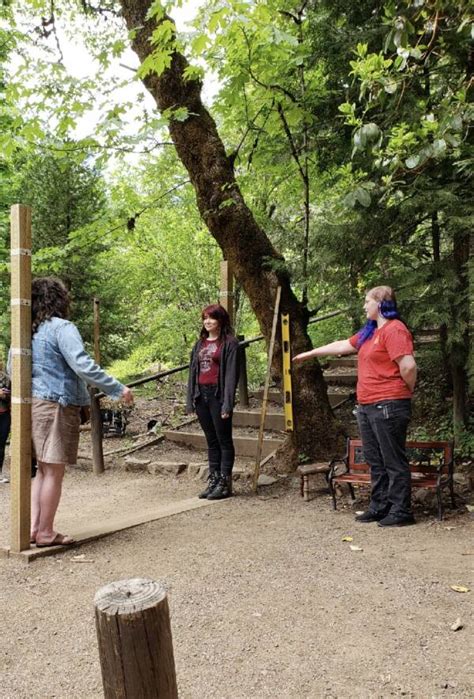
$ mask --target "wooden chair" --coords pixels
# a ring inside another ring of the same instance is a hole
[[[315,492],[310,487],[311,477],[316,475],[323,474],[326,478],[327,482],[331,464],[325,463],[312,463],[298,466],[297,471],[300,477],[300,492],[305,502],[311,501],[310,493]]]

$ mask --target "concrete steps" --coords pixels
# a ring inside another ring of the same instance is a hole
[[[324,375],[328,385],[328,396],[331,406],[337,406],[354,392],[357,379],[357,360],[356,356],[332,358],[325,364],[326,368]],[[261,406],[255,407],[255,402],[251,401],[253,407],[243,408],[237,405],[233,414],[234,435],[233,439],[237,457],[255,457],[257,448],[258,429],[260,425]],[[281,409],[283,400],[281,391],[275,388],[269,391],[266,417],[265,422],[265,429],[272,432],[265,432],[262,450],[262,459],[283,444],[285,426],[284,415]],[[164,432],[165,440],[200,450],[206,451],[207,446],[204,434],[198,429],[192,429],[188,427],[180,430],[169,430]],[[263,400],[263,388],[252,394],[253,399]]]
[[[339,390],[331,390],[330,386],[328,389],[328,396],[330,404],[333,407],[349,396],[353,392],[355,391],[355,382],[354,387],[348,386],[340,386]],[[269,403],[274,403],[279,405],[283,405],[283,399],[281,393],[275,389],[270,390],[268,399]],[[255,399],[262,400],[263,396],[263,389],[260,389],[252,394]]]
[[[241,408],[237,407],[233,413],[233,425],[237,427],[248,427],[259,428],[260,426],[261,409]],[[272,411],[267,411],[265,421],[265,429],[279,431],[284,431],[285,427],[284,413]]]
[[[324,372],[324,376],[326,383],[335,386],[349,386],[355,388],[357,381],[357,371],[354,369],[342,368],[337,368],[333,369],[329,369]]]
[[[357,368],[357,355],[353,355],[338,357],[332,357],[327,360],[327,365],[331,368],[338,367]]]
[[[195,432],[181,430],[177,431],[169,430],[171,431],[165,431],[164,435],[166,439],[175,443],[181,444],[205,451],[207,446],[204,434]],[[257,450],[257,434],[255,437],[245,436],[234,436],[233,440],[237,456],[255,457]],[[283,443],[283,438],[277,438],[274,436],[264,436],[262,448],[262,458],[268,455]]]

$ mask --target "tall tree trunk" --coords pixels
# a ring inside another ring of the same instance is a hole
[[[431,232],[434,268],[437,279],[442,275],[441,264],[441,238],[438,212],[434,211],[431,217]],[[446,383],[451,391],[452,379],[450,368],[448,349],[448,330],[446,322],[440,323],[439,334]]]
[[[196,193],[197,203],[201,216],[232,266],[235,275],[248,297],[263,334],[268,342],[270,337],[274,304],[277,286],[282,286],[281,309],[290,315],[292,349],[294,354],[310,349],[311,342],[307,332],[308,311],[295,297],[291,288],[283,257],[276,251],[247,206],[236,182],[232,162],[227,156],[214,121],[201,102],[201,83],[196,80],[185,80],[182,75],[188,64],[185,57],[170,44],[172,50],[170,67],[161,74],[149,73],[143,81],[162,112],[184,107],[190,115],[184,121],[170,120],[169,128],[177,153],[187,170]],[[293,392],[296,429],[287,442],[283,458],[294,463],[297,450],[318,458],[330,456],[341,446],[341,430],[331,411],[320,366],[316,361],[296,369],[293,374]],[[151,40],[154,29],[163,21],[171,21],[168,16],[154,21],[146,18],[153,0],[121,0],[123,14],[129,30],[133,30],[132,46],[142,64],[155,50]],[[281,377],[281,342],[279,337],[275,347],[273,370],[275,378]]]
[[[467,405],[468,391],[467,363],[469,358],[470,338],[469,326],[470,320],[469,279],[468,270],[470,247],[470,233],[466,230],[454,233],[453,252],[454,271],[456,276],[455,291],[452,308],[453,312],[453,335],[450,345],[450,358],[453,394],[453,419],[455,436],[468,427],[468,409]]]

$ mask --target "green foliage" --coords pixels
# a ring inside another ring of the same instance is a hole
[[[349,2],[330,0],[304,4],[297,0],[209,0],[203,3],[191,33],[178,32],[167,18],[153,32],[153,53],[138,68],[142,79],[169,67],[174,48],[183,49],[191,61],[184,78],[201,82],[212,70],[218,87],[211,109],[234,166],[242,194],[283,259],[271,268],[291,277],[294,291],[320,312],[347,307],[347,314],[309,327],[316,345],[347,335],[361,326],[361,297],[367,287],[386,282],[396,286],[404,315],[414,330],[425,326],[447,328],[446,352],[433,371],[449,395],[449,374],[454,366],[466,367],[468,350],[469,292],[465,239],[473,223],[471,192],[472,147],[467,136],[474,113],[468,95],[469,10],[466,0],[398,0]],[[78,12],[76,0],[65,0],[54,9],[67,41],[80,38],[96,61],[88,75],[72,74],[61,59],[53,25],[45,36],[42,17],[50,17],[47,0],[21,0],[16,20],[7,10],[12,30],[1,45],[18,53],[3,87],[9,128],[1,131],[0,207],[3,241],[7,242],[5,211],[16,183],[11,166],[15,157],[35,209],[36,269],[68,275],[80,291],[78,313],[84,327],[91,328],[87,294],[101,296],[104,359],[122,376],[132,376],[155,365],[168,366],[185,361],[198,332],[200,307],[217,299],[220,252],[199,219],[192,190],[172,150],[156,155],[158,144],[168,140],[164,130],[174,121],[188,121],[190,113],[172,108],[158,116],[140,92],[135,100],[116,93],[137,80],[131,70],[125,79],[107,72],[120,58],[130,41],[120,16]],[[266,365],[263,344],[249,348],[249,374],[252,385],[260,384]],[[237,315],[237,329],[248,337],[260,332],[243,296]],[[160,20],[181,3],[155,0],[149,10],[150,21]],[[93,106],[96,125],[81,141],[74,136]],[[58,144],[67,155],[45,156],[37,144]],[[37,37],[34,62],[21,59],[31,48],[31,37]],[[33,161],[41,176],[26,176]],[[142,150],[143,156],[127,160],[129,151]],[[445,397],[436,396],[436,406],[446,407]],[[231,193],[220,206],[234,206]],[[0,269],[0,284],[6,282],[5,266]],[[105,166],[106,185],[100,177],[100,166]],[[68,172],[80,173],[71,185]],[[109,3],[100,7],[108,12],[116,6]],[[74,206],[64,205],[70,195]]]

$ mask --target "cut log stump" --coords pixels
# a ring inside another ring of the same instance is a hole
[[[148,579],[135,578],[111,583],[98,591],[94,598],[97,635],[105,699],[174,699],[178,698],[168,602],[165,588],[158,583]]]

